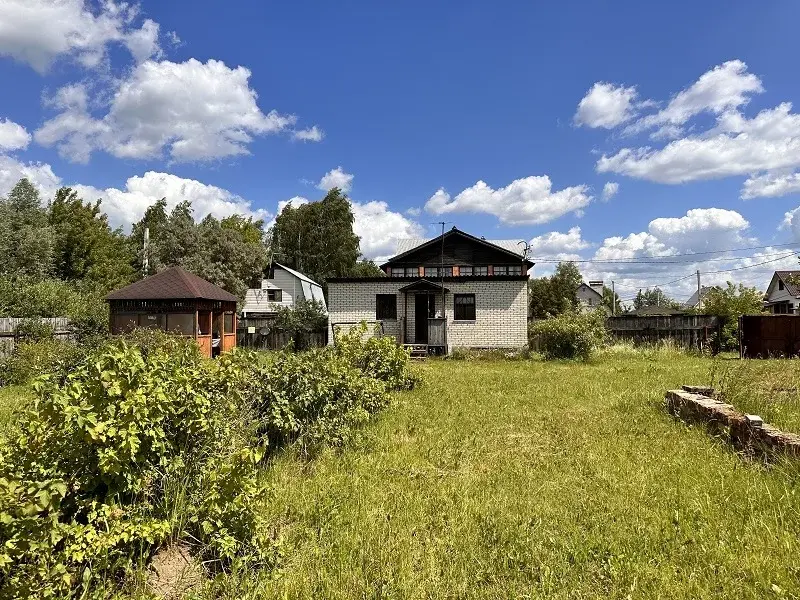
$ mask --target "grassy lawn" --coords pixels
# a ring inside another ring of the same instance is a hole
[[[667,416],[661,407],[664,390],[685,383],[708,383],[715,368],[710,359],[674,355],[611,355],[587,365],[534,362],[431,361],[421,366],[426,383],[414,392],[398,395],[398,405],[380,417],[358,443],[306,463],[286,452],[266,473],[274,495],[269,518],[275,533],[284,539],[285,561],[280,573],[230,577],[215,593],[232,598],[761,598],[796,597],[800,586],[800,500],[795,469],[787,465],[768,468],[745,462],[699,429],[689,428]]]
[[[0,433],[5,432],[13,422],[15,415],[29,403],[33,401],[33,395],[31,390],[25,386],[9,386],[7,387],[0,387]]]

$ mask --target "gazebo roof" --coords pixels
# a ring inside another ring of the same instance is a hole
[[[106,301],[119,300],[160,300],[199,299],[232,302],[237,302],[238,298],[229,292],[187,271],[181,267],[175,266],[119,289],[111,292],[106,297]]]

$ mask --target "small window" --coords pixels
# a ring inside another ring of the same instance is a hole
[[[462,266],[459,268],[459,272],[461,276],[472,276],[473,274],[473,267],[471,266]]]
[[[520,265],[510,265],[508,268],[508,274],[511,275],[522,275],[522,266]]]
[[[392,267],[390,270],[390,275],[393,277],[405,277],[406,275],[406,269],[402,267]]]
[[[273,302],[282,302],[282,289],[268,289],[267,292],[268,301]]]
[[[454,294],[454,320],[476,320],[475,294]]]
[[[230,334],[235,333],[234,326],[234,317],[233,313],[224,313],[224,334]]]
[[[502,265],[497,265],[499,266],[494,266],[493,270],[493,274],[496,276],[507,275],[508,273],[508,266]]]
[[[397,298],[395,294],[376,294],[376,319],[380,320],[389,319],[397,319]]]
[[[785,286],[783,281],[781,280],[779,280],[778,285],[778,289],[782,291],[783,290],[785,289]]]
[[[488,274],[488,266],[475,266],[477,267],[473,267],[473,274],[477,276],[487,276]]]
[[[426,277],[448,277],[452,276],[453,271],[452,267],[425,267],[424,272]]]
[[[406,267],[405,272],[405,276],[408,277],[418,277],[419,275],[419,268],[417,267]]]

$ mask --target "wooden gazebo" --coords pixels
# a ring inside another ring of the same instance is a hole
[[[236,314],[237,296],[179,267],[172,267],[163,271],[110,293],[106,297],[110,310],[110,329],[113,334],[125,333],[136,327],[146,327],[155,328],[196,339],[204,356],[211,357],[222,351],[229,350],[236,346]]]

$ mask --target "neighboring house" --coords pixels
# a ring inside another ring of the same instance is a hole
[[[279,307],[292,307],[298,302],[304,300],[315,300],[322,303],[323,308],[325,308],[325,299],[320,285],[301,273],[278,263],[273,263],[269,270],[269,278],[262,280],[260,288],[247,290],[243,307],[241,312],[243,317],[269,317],[275,315]]]
[[[671,316],[687,314],[685,310],[666,307],[652,306],[645,306],[641,308],[625,314],[628,316]]]
[[[611,309],[603,304],[603,293],[604,285],[603,281],[589,281],[588,284],[582,282],[575,292],[582,312],[591,312],[601,306],[608,316],[611,314]]]
[[[699,293],[700,301],[700,305],[698,305],[698,293],[696,290],[689,299],[683,304],[683,308],[689,309],[694,308],[702,308],[702,301],[705,299],[709,292],[716,288],[713,286],[702,286]]]
[[[528,271],[534,264],[523,256],[517,241],[487,241],[454,228],[438,237],[431,240],[404,240],[399,244],[398,254],[380,266],[387,276],[369,277],[342,277],[328,280],[329,319],[331,330],[337,327],[348,328],[363,321],[374,327],[378,323],[386,335],[391,335],[400,343],[413,344],[448,352],[455,347],[486,348],[521,348],[527,344],[527,293]],[[330,343],[335,342],[333,335],[329,335]]]
[[[765,309],[769,312],[775,314],[798,314],[800,306],[800,271],[775,271],[765,294]]]

